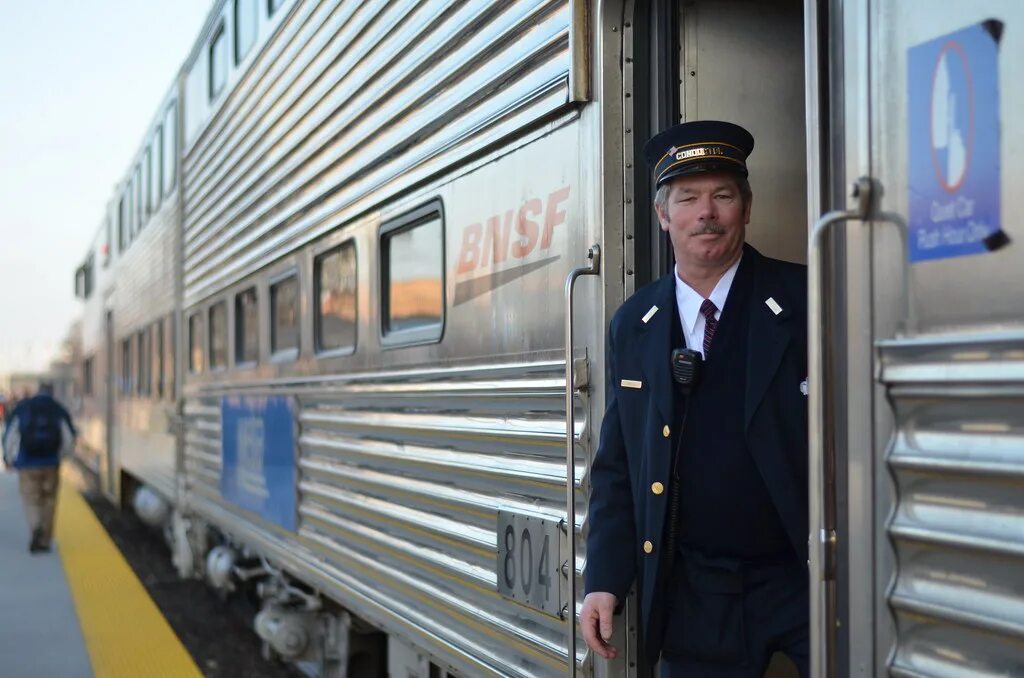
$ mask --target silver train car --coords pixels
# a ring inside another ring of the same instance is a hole
[[[1024,305],[1016,291],[1024,278],[1014,180],[1024,175],[1024,129],[1017,121],[1024,42],[1014,30],[1024,7],[1011,0],[948,2],[939,13],[928,0],[460,1],[218,0],[83,264],[93,278],[83,312],[83,446],[113,499],[141,490],[140,511],[167,530],[179,569],[229,591],[249,587],[264,600],[254,626],[270,650],[323,676],[650,676],[637,651],[636,600],[628,599],[615,634],[625,649],[615,661],[594,660],[577,634],[589,470],[604,404],[605,328],[623,298],[669,270],[672,253],[651,212],[652,188],[638,149],[652,133],[680,119],[721,118],[743,123],[758,141],[749,162],[755,199],[748,240],[766,254],[809,264],[812,671],[814,676],[1024,675],[1024,506],[1020,403],[1024,374]],[[158,129],[173,130],[173,179],[152,203],[144,169]]]

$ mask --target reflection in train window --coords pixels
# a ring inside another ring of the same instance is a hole
[[[189,317],[189,370],[194,373],[201,373],[203,368],[203,344],[204,340],[203,331],[203,318],[200,313],[196,313]]]
[[[208,56],[209,60],[209,97],[211,101],[217,97],[223,89],[226,83],[228,74],[228,43],[223,23],[217,29],[210,43]]]
[[[209,322],[208,326],[209,338],[209,366],[211,370],[226,368],[227,360],[227,313],[226,302],[222,302],[212,305],[209,311]]]
[[[255,288],[250,288],[238,294],[235,299],[235,364],[255,363],[258,359],[258,316],[257,293]]]
[[[256,40],[257,32],[257,0],[235,0],[234,12],[235,54],[235,64],[240,63],[251,49]]]
[[[316,336],[316,350],[327,351],[354,348],[356,341],[356,313],[357,309],[356,290],[357,283],[356,272],[356,255],[354,243],[350,241],[341,246],[317,258],[315,262],[316,306],[315,316]]]
[[[383,330],[385,336],[401,333],[401,337],[394,338],[403,343],[435,340],[440,339],[443,315],[443,226],[439,205],[435,204],[419,210],[383,228],[382,254]]]
[[[299,298],[298,279],[293,276],[275,284],[270,287],[271,317],[271,352],[276,353],[299,349]]]

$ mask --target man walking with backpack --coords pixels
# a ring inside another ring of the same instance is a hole
[[[52,396],[52,386],[44,382],[35,396],[21,400],[10,415],[3,439],[3,459],[8,467],[12,466],[19,472],[19,488],[32,536],[29,548],[30,553],[49,552],[59,483],[59,467],[62,455],[72,452],[75,430],[69,414]]]

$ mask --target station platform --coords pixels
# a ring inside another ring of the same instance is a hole
[[[65,678],[107,678],[159,676],[190,678],[203,675],[72,482],[67,473],[63,474],[58,504],[53,549],[50,553],[29,554],[29,534],[19,495],[16,472],[0,473],[0,654],[4,678],[30,678],[58,676]]]

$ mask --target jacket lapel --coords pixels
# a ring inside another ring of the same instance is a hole
[[[658,309],[645,323],[642,317],[637,319],[640,337],[636,347],[644,352],[642,359],[643,370],[658,409],[665,421],[672,421],[672,388],[670,374],[670,345],[672,332],[671,323],[676,314],[672,309],[675,302],[675,292],[674,273],[660,279],[655,292],[653,303]]]
[[[751,247],[747,246],[746,254],[753,256],[755,265],[749,325],[746,389],[744,408],[745,416],[745,428],[749,429],[750,423],[764,396],[778,368],[788,345],[794,336],[792,313],[793,300],[788,299],[781,283],[772,274],[763,257]],[[773,300],[777,314],[769,304],[769,299]]]

